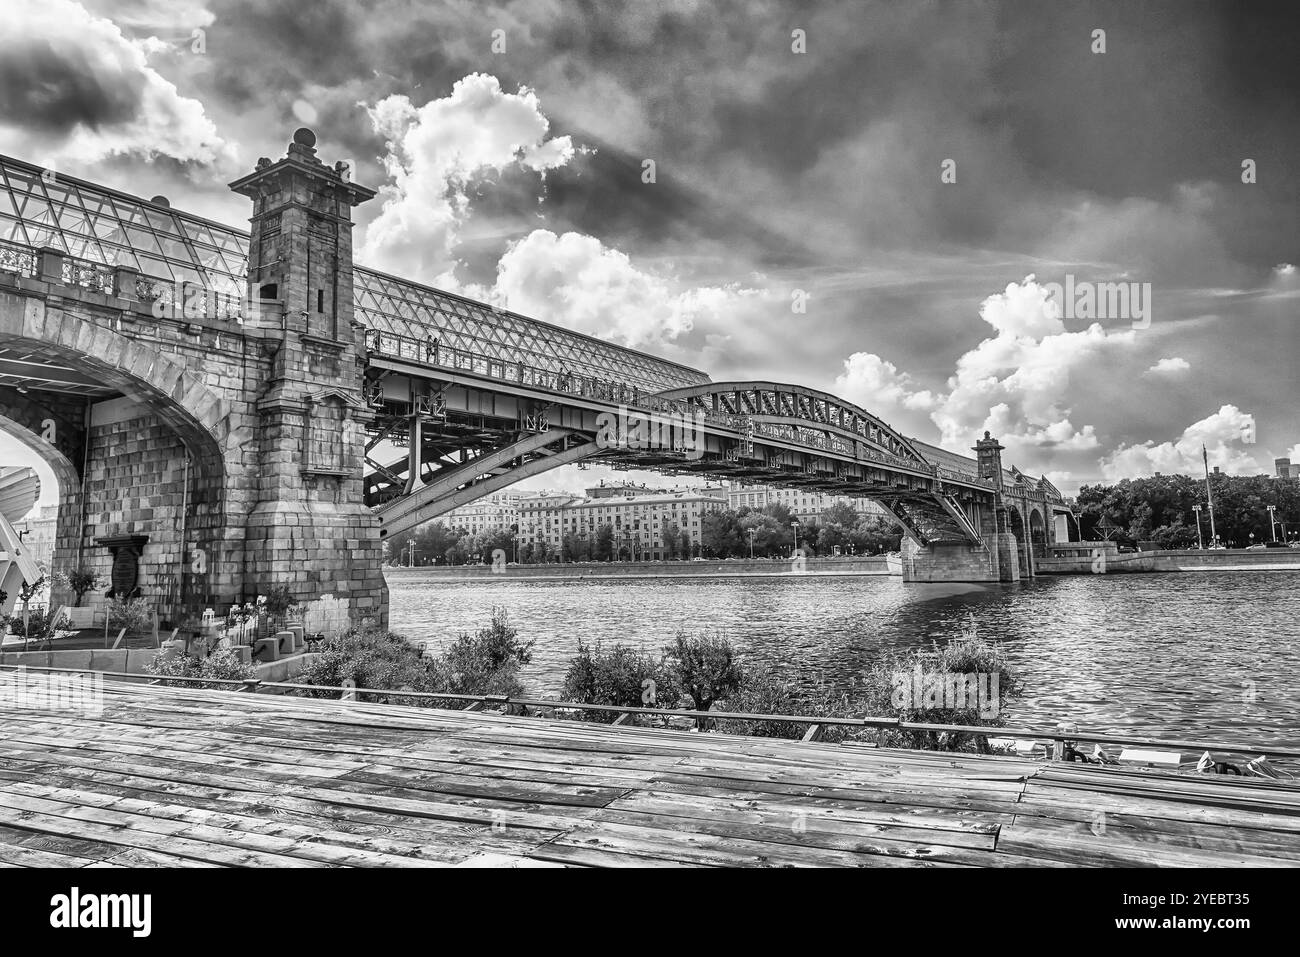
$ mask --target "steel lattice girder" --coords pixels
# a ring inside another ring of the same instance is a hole
[[[383,536],[400,533],[520,480],[562,465],[576,462],[599,451],[594,442],[586,441],[565,428],[527,435],[457,466],[435,473],[430,482],[422,484],[401,497],[379,506],[376,510]]]
[[[717,414],[748,417],[773,424],[805,425],[823,432],[831,432],[876,448],[883,452],[927,466],[929,462],[915,449],[907,438],[867,411],[832,395],[798,385],[751,381],[708,383],[661,392],[655,398],[676,401],[686,401]]]

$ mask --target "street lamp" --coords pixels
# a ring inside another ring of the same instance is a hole
[[[798,550],[798,529],[801,524],[797,521],[792,521],[792,525],[794,542],[794,551],[791,553],[794,558]]]
[[[1271,505],[1266,506],[1266,510],[1269,514],[1270,522],[1270,526],[1272,541],[1276,543],[1277,541],[1276,527],[1274,514],[1276,510],[1276,505]]]
[[[753,528],[748,529],[750,552],[750,556],[751,562],[754,558],[754,543],[755,529]]]
[[[1199,504],[1193,504],[1192,509],[1196,515],[1197,530],[1198,536],[1198,549],[1204,550],[1201,527],[1201,518],[1202,506]]]

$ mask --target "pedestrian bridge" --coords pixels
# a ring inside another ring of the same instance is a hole
[[[905,576],[925,580],[1012,580],[1033,575],[1035,554],[1070,530],[1069,508],[1051,485],[1002,466],[1000,444],[986,434],[969,457],[909,439],[869,410],[803,385],[763,381],[715,382],[699,370],[352,263],[351,209],[376,194],[316,157],[315,136],[303,129],[279,161],[264,160],[230,187],[252,203],[251,231],[244,232],[172,208],[162,196],[150,200],[0,156],[0,426],[42,454],[58,478],[61,493],[54,567],[98,569],[117,595],[147,594],[176,618],[285,587],[305,601],[327,593],[341,618],[385,617],[382,540],[526,477],[581,461],[870,497],[895,516],[908,537]]]

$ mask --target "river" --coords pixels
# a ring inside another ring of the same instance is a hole
[[[437,652],[458,634],[485,626],[493,606],[505,607],[523,637],[536,639],[533,662],[521,674],[530,694],[555,696],[579,639],[620,642],[655,652],[678,632],[722,632],[752,659],[769,663],[793,680],[847,685],[884,649],[908,649],[959,636],[972,623],[980,636],[1002,642],[1026,689],[1023,697],[1003,704],[1009,723],[1048,728],[1067,718],[1086,730],[1111,731],[1142,729],[1143,733],[1300,746],[1300,572],[1280,571],[1048,577],[1014,585],[904,584],[898,577],[814,577],[528,581],[507,578],[452,582],[418,571],[389,570],[391,628]]]

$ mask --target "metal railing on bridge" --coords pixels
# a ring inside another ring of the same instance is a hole
[[[369,331],[366,336],[366,347],[372,353],[422,365],[462,372],[511,384],[634,407],[645,412],[693,416],[702,415],[705,426],[789,442],[886,466],[907,469],[993,489],[993,483],[978,477],[868,449],[857,449],[838,436],[801,426],[756,422],[748,416],[717,413],[681,400],[664,399],[624,382],[559,371],[544,370],[520,363],[500,360],[465,350],[444,345],[432,334],[424,341],[397,334]]]
[[[887,466],[926,473],[941,478],[992,488],[994,484],[979,478],[869,449],[855,448],[835,434],[801,426],[756,422],[749,417],[718,413],[682,400],[663,399],[634,385],[614,379],[539,368],[440,344],[435,328],[425,340],[368,329],[364,343],[372,353],[533,388],[627,406],[648,412],[684,416],[702,416],[704,425],[737,432],[751,439],[760,436]],[[62,282],[107,295],[125,295],[169,312],[178,311],[178,318],[212,318],[241,322],[251,313],[241,297],[186,281],[158,279],[124,267],[112,266],[59,253]],[[0,269],[36,279],[41,276],[42,250],[0,239]]]
[[[168,280],[142,274],[132,267],[115,266],[54,251],[59,263],[59,278],[64,285],[74,286],[105,295],[137,299],[155,309],[158,302],[169,314],[174,306],[182,319],[209,318],[242,322],[249,312],[241,296],[209,288],[200,283],[187,280]],[[42,278],[42,258],[46,251],[0,239],[0,271],[13,272],[29,278]]]

